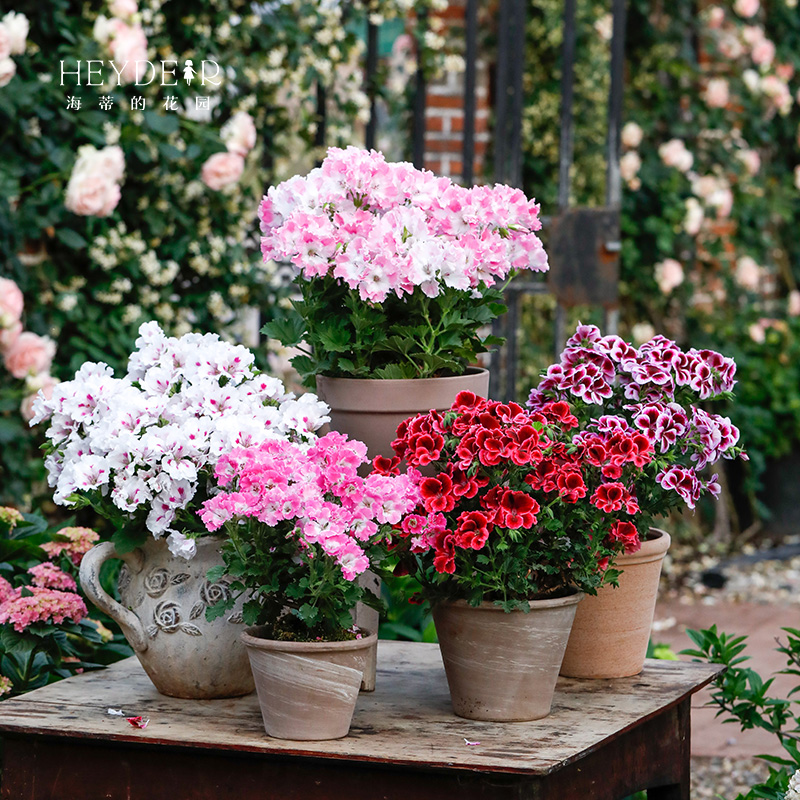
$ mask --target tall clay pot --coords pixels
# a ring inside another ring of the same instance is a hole
[[[395,439],[398,425],[408,417],[434,409],[443,410],[449,408],[459,391],[471,391],[482,398],[488,395],[489,373],[486,369],[470,368],[465,375],[438,378],[386,380],[372,379],[336,378],[317,375],[317,396],[331,407],[331,428],[367,444],[370,460],[378,455],[392,455],[391,442]]]
[[[390,443],[395,439],[398,425],[408,417],[434,409],[443,410],[449,408],[460,391],[471,391],[482,398],[488,396],[489,374],[487,369],[469,368],[463,376],[419,379],[371,379],[337,378],[320,375],[316,376],[317,396],[331,407],[331,429],[367,444],[369,459],[379,455],[394,455]],[[359,602],[354,614],[355,623],[363,629],[378,631],[379,613]],[[371,654],[362,687],[364,691],[374,691],[377,656],[377,645]],[[369,572],[363,579],[377,595],[380,591],[380,581]]]
[[[515,611],[508,614],[490,602],[473,608],[463,600],[438,604],[433,613],[455,715],[470,719],[490,721],[529,721],[547,716],[550,712],[559,670],[576,609],[583,595],[578,592],[563,598],[530,601],[530,612]]]
[[[663,559],[670,545],[670,537],[665,531],[651,529],[652,537],[644,541],[640,550],[630,555],[624,554],[617,559],[616,566],[622,570],[617,588],[607,585],[600,588],[596,596],[587,596],[578,609],[561,670],[561,675],[578,678],[614,678],[634,676],[642,671],[649,641]]]
[[[119,555],[110,541],[97,545],[84,556],[80,569],[81,584],[89,599],[118,623],[145,670],[159,692],[172,697],[203,699],[240,696],[252,692],[254,685],[245,649],[239,638],[243,628],[240,599],[232,611],[210,622],[206,622],[205,611],[230,591],[225,580],[212,584],[205,576],[211,567],[222,564],[218,537],[203,537],[197,540],[197,554],[189,561],[171,554],[164,539],[158,540],[150,537],[142,547]],[[119,577],[120,604],[103,589],[99,577],[102,564],[113,557],[124,561]]]
[[[268,735],[277,738],[304,741],[335,739],[345,737],[349,730],[365,668],[368,662],[370,649],[377,644],[377,634],[371,634],[361,639],[338,642],[306,642],[280,641],[263,638],[264,628],[248,628],[241,636],[250,660],[265,729]]]

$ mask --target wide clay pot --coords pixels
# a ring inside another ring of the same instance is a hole
[[[391,446],[400,423],[408,417],[434,409],[442,411],[449,408],[460,391],[471,391],[481,397],[487,397],[490,377],[488,370],[479,368],[469,368],[463,376],[417,379],[372,379],[336,378],[320,375],[316,376],[317,396],[331,407],[331,429],[367,444],[369,459],[379,455],[394,456]],[[378,631],[379,615],[374,609],[359,603],[354,613],[355,622],[360,628]],[[377,644],[370,656],[370,661],[364,676],[362,691],[375,690],[377,654]],[[376,594],[380,594],[380,580],[370,573],[362,579]],[[361,469],[365,475],[371,467],[367,466]]]
[[[118,623],[145,670],[159,692],[172,697],[203,699],[240,696],[251,692],[254,686],[246,652],[240,638],[243,628],[241,598],[231,611],[211,622],[206,621],[205,610],[230,592],[226,579],[215,583],[209,582],[205,576],[210,568],[222,564],[218,537],[203,537],[197,540],[197,553],[190,561],[171,554],[164,539],[158,540],[150,537],[143,546],[125,554],[118,554],[112,542],[98,544],[83,557],[80,569],[81,584],[89,599]],[[99,577],[103,562],[117,557],[124,562],[119,575],[118,587],[121,603],[113,599],[102,587]]]
[[[607,584],[600,588],[596,596],[587,596],[578,609],[561,669],[561,675],[578,678],[617,678],[634,676],[642,671],[649,641],[663,559],[670,545],[670,537],[665,531],[651,529],[651,537],[644,541],[640,550],[630,555],[624,554],[617,559],[615,566],[622,570],[617,588]]]
[[[490,602],[472,608],[464,600],[442,603],[434,607],[433,614],[455,715],[471,719],[489,721],[529,721],[549,715],[560,666],[576,609],[583,595],[576,592],[566,597],[530,601],[530,612],[516,611],[508,613]]]
[[[349,730],[365,668],[368,662],[370,650],[377,642],[376,632],[355,640],[327,642],[307,642],[281,641],[263,638],[265,627],[254,627],[240,634],[249,656],[266,733],[275,738],[305,741],[336,739],[346,736]]]
[[[337,378],[317,375],[317,396],[331,407],[331,429],[366,443],[370,460],[378,455],[394,455],[390,443],[395,439],[398,425],[408,417],[434,409],[442,411],[449,408],[459,391],[471,391],[482,397],[487,397],[489,384],[489,371],[470,367],[465,375],[450,377],[400,380]]]

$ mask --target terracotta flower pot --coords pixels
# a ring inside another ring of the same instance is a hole
[[[337,378],[317,375],[317,396],[331,407],[331,429],[367,444],[370,460],[378,455],[394,455],[390,443],[395,439],[398,425],[410,416],[433,409],[444,410],[450,407],[459,391],[471,391],[482,397],[488,396],[489,374],[487,369],[469,368],[464,376],[404,380]],[[379,614],[371,608],[359,603],[354,613],[355,624],[364,629],[378,631]],[[373,691],[375,687],[377,644],[371,654],[362,687],[363,691]],[[363,579],[362,583],[369,586],[376,594],[380,594],[380,581],[369,572]]]
[[[280,641],[262,638],[264,627],[248,628],[241,636],[250,660],[266,732],[274,738],[308,741],[343,738],[348,733],[369,652],[377,643],[377,633],[358,640],[335,642],[302,642]]]
[[[456,715],[470,719],[492,721],[529,721],[549,715],[560,665],[576,609],[583,595],[577,592],[569,596],[530,602],[530,612],[515,611],[508,614],[490,602],[473,608],[464,601],[443,603],[435,607],[433,613],[454,711]]]
[[[488,393],[489,373],[486,369],[470,368],[465,375],[451,377],[397,380],[338,378],[317,375],[317,396],[331,407],[331,429],[346,434],[367,444],[369,457],[373,458],[378,455],[394,455],[390,444],[396,437],[396,429],[403,420],[418,413],[434,409],[443,410],[449,408],[458,393],[467,390],[485,398]]]
[[[225,580],[210,584],[205,575],[211,567],[222,564],[218,537],[203,537],[197,540],[197,554],[189,561],[171,554],[164,539],[156,540],[150,537],[142,547],[120,556],[110,541],[97,545],[84,556],[80,569],[81,584],[89,599],[118,623],[145,670],[159,692],[172,697],[203,699],[238,696],[250,693],[254,687],[245,649],[239,640],[243,628],[241,598],[231,612],[210,622],[206,622],[205,611],[230,591]],[[99,577],[103,562],[118,557],[124,561],[119,577],[120,604],[103,590]]]
[[[622,570],[617,589],[609,585],[601,587],[596,596],[587,596],[578,609],[561,670],[562,675],[579,678],[613,678],[634,676],[642,671],[649,640],[663,559],[670,545],[670,537],[666,532],[653,529],[654,537],[643,542],[640,551],[619,557],[615,565]]]

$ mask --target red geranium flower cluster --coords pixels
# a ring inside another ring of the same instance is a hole
[[[396,527],[397,549],[416,557],[418,577],[426,588],[456,596],[525,600],[570,585],[592,592],[603,580],[605,566],[623,549],[631,553],[639,548],[635,478],[655,454],[651,441],[638,430],[629,429],[624,420],[609,417],[593,425],[591,430],[575,431],[578,421],[567,401],[549,402],[532,412],[517,404],[485,400],[469,392],[461,392],[447,412],[430,411],[400,423],[393,447],[397,457],[376,459],[375,468],[387,474],[397,470],[401,459],[426,475],[420,483],[422,504]]]

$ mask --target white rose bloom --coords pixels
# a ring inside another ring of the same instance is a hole
[[[20,55],[25,52],[26,42],[29,31],[29,22],[27,18],[23,13],[11,11],[2,16],[2,24],[8,32],[10,43],[11,55]]]
[[[628,122],[623,127],[621,133],[621,140],[623,145],[628,148],[635,149],[639,147],[643,139],[643,130],[636,122]]]

